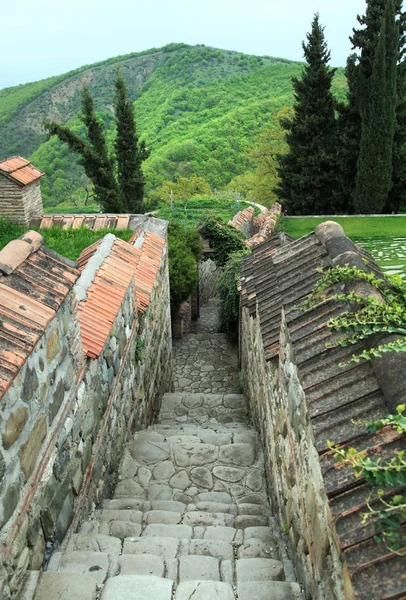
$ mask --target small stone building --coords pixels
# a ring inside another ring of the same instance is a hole
[[[0,217],[7,217],[12,221],[16,223],[28,226],[33,215],[41,215],[43,212],[43,207],[40,186],[40,178],[45,174],[37,169],[27,160],[18,156],[0,162]]]

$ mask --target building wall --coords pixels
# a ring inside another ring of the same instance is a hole
[[[33,215],[41,215],[43,212],[43,206],[39,181],[36,181],[29,185],[25,186],[21,186],[0,174],[0,217],[6,217],[16,223],[28,226]]]
[[[304,585],[307,600],[340,600],[353,598],[352,587],[347,571],[340,557],[340,548],[325,489],[304,393],[299,377],[287,331],[282,318],[279,358],[265,362],[259,318],[250,317],[247,310],[243,308],[242,317],[241,346],[242,374],[245,391],[249,399],[254,423],[261,435],[266,453],[266,463],[269,491],[275,512],[279,515],[281,527],[289,532],[286,537],[299,581]]]
[[[7,598],[9,592],[14,596],[21,585],[26,571],[39,569],[44,559],[80,521],[86,518],[95,505],[111,494],[124,444],[135,430],[144,428],[152,422],[159,408],[161,396],[172,388],[172,368],[168,266],[166,253],[163,257],[147,311],[142,315],[134,316],[134,283],[129,286],[102,353],[98,359],[92,360],[83,356],[75,310],[74,291],[69,295],[2,400],[0,464],[0,497],[1,545],[0,598]]]

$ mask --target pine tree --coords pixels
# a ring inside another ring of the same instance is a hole
[[[86,86],[82,91],[82,112],[79,117],[86,127],[88,140],[84,141],[81,137],[74,133],[67,127],[54,122],[46,122],[44,126],[49,135],[57,135],[61,141],[67,143],[72,151],[79,154],[79,162],[84,168],[87,175],[94,185],[95,199],[103,208],[107,212],[122,212],[122,203],[118,187],[115,179],[113,162],[108,153],[103,127],[96,115],[92,98]]]
[[[334,102],[331,90],[331,85],[335,70],[328,67],[330,55],[324,35],[324,29],[320,24],[319,16],[317,13],[313,19],[311,33],[307,34],[307,43],[303,43],[304,55],[307,63],[301,78],[292,78],[295,95],[294,114],[293,119],[283,119],[280,124],[287,130],[286,140],[290,149],[287,154],[279,157],[280,165],[278,172],[281,181],[277,190],[277,194],[290,214],[323,214],[333,212],[332,201],[335,138],[335,123]]]
[[[388,0],[367,0],[367,6],[365,15],[356,17],[361,27],[353,30],[353,34],[350,38],[353,48],[359,52],[350,56],[347,63],[347,77],[349,89],[348,96],[348,103],[338,105],[337,110],[339,115],[337,126],[339,144],[337,156],[337,179],[335,194],[335,202],[352,213],[356,182],[356,167],[360,150],[362,125],[361,120],[361,111],[362,103],[365,98],[365,82],[371,78],[384,11]],[[398,55],[396,128],[393,151],[393,184],[384,211],[397,212],[400,206],[406,203],[406,152],[405,148],[406,136],[406,106],[404,102],[405,94],[403,81],[405,80],[404,66],[406,17],[402,10],[402,0],[394,0],[397,23],[399,27],[398,40]]]
[[[356,187],[354,199],[354,208],[357,213],[380,213],[388,198],[389,192],[392,186],[392,157],[396,118],[396,71],[398,51],[398,26],[395,20],[395,12],[393,0],[388,0],[386,10],[383,18],[371,74],[369,78],[364,77],[362,71],[359,76],[360,90],[363,90],[360,108],[362,124],[360,150],[357,166]]]
[[[144,175],[142,171],[142,163],[149,155],[144,142],[139,143],[134,115],[134,111],[133,102],[127,98],[127,90],[123,76],[117,70],[115,85],[116,89],[115,102],[115,107],[117,130],[115,141],[115,149],[117,161],[118,173],[118,178],[121,194],[126,212],[133,213],[137,213],[141,212],[145,181]]]

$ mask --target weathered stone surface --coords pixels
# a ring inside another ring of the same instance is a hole
[[[198,495],[199,501],[206,502],[216,502],[228,504],[231,504],[232,499],[229,493],[223,492],[203,492]]]
[[[250,466],[254,463],[255,459],[255,451],[253,446],[249,444],[231,444],[233,445],[223,446],[220,449],[219,460],[226,464],[230,464],[238,466]]]
[[[255,597],[255,600],[299,600],[303,597],[301,593],[299,585],[294,583],[288,583],[276,581],[271,584],[272,596],[270,596],[270,586],[269,582],[259,581],[255,582],[251,581],[249,582],[237,583],[238,600],[251,600]]]
[[[260,471],[256,469],[252,470],[247,477],[246,482],[247,487],[251,490],[255,492],[257,492],[261,490],[263,485],[263,479],[262,475]]]
[[[182,516],[180,513],[163,510],[153,510],[144,514],[144,519],[147,524],[151,524],[155,523],[162,524],[178,524],[182,520]]]
[[[172,489],[169,485],[157,483],[152,483],[148,488],[148,498],[150,501],[161,500],[171,500],[172,496]]]
[[[170,461],[163,461],[156,466],[153,471],[153,476],[155,480],[167,482],[176,472],[172,462]]]
[[[270,527],[263,526],[255,527],[249,527],[244,530],[244,540],[249,540],[247,539],[255,538],[272,541],[274,538],[274,533]]]
[[[24,402],[28,402],[31,400],[39,386],[39,382],[37,374],[35,370],[31,368],[27,368],[25,376],[23,383],[21,394],[21,398]]]
[[[45,415],[41,415],[36,422],[25,443],[20,446],[19,455],[21,468],[27,480],[30,475],[31,475],[38,457],[41,447],[47,433],[47,424]]]
[[[234,525],[234,515],[225,513],[209,513],[202,511],[195,511],[193,512],[188,512],[184,515],[183,519],[183,523],[193,526],[201,526],[206,527],[210,526],[233,527]]]
[[[196,504],[196,508],[198,511],[202,511],[218,513],[225,513],[232,514],[236,516],[238,515],[238,509],[236,505],[216,502],[199,502]]]
[[[99,586],[103,584],[107,578],[109,571],[109,561],[107,553],[95,552],[89,552],[78,551],[74,552],[67,552],[62,555],[59,567],[59,572],[72,573],[80,575],[91,575]]]
[[[215,581],[220,581],[220,569],[219,560],[213,557],[207,556],[196,556],[190,555],[186,556],[180,557],[179,562],[179,577],[180,581],[206,580]]]
[[[245,474],[245,470],[232,467],[222,466],[216,466],[213,470],[214,476],[223,481],[228,482],[234,483],[240,481],[244,478]]]
[[[214,462],[218,456],[218,448],[212,445],[195,443],[195,444],[174,445],[174,455],[176,463],[179,467],[198,466],[203,466]]]
[[[3,513],[2,518],[0,521],[0,528],[2,528],[6,522],[10,519],[18,503],[20,493],[20,489],[19,485],[15,484],[7,487],[3,499]]]
[[[141,524],[143,515],[142,511],[132,510],[112,510],[104,509],[101,514],[101,521],[109,522],[114,521],[124,521]]]
[[[237,532],[235,528],[231,527],[217,526],[210,526],[205,529],[204,538],[206,540],[221,540],[230,543],[234,540]]]
[[[231,560],[234,558],[233,553],[234,555],[233,547],[230,543],[220,540],[193,539],[189,543],[187,550],[188,554],[195,555],[200,555],[211,556],[221,560],[225,560],[227,559]]]
[[[151,504],[151,510],[155,510],[175,512],[182,513],[186,510],[186,504],[178,501],[152,501]],[[148,509],[143,509],[146,510]]]
[[[265,540],[257,538],[251,538],[246,540],[243,545],[238,548],[237,555],[238,558],[272,558],[277,560],[279,558],[276,543],[269,540]]]
[[[169,444],[162,442],[134,442],[129,445],[129,450],[132,456],[138,463],[148,465],[156,464],[166,460],[169,458]]]
[[[71,600],[75,598],[82,600],[96,600],[97,585],[95,579],[90,575],[80,575],[68,573],[60,573],[46,572],[41,574],[34,598],[36,600],[48,600],[52,599],[65,600]]]
[[[186,470],[182,470],[175,474],[169,481],[169,485],[173,488],[182,490],[186,490],[191,484],[188,474]]]
[[[171,537],[179,539],[188,538],[192,538],[193,532],[192,527],[185,525],[175,525],[155,524],[151,524],[146,527],[143,533],[143,537]]]
[[[165,566],[162,558],[155,555],[144,554],[136,555],[131,555],[127,554],[119,557],[118,561],[121,575],[153,575],[159,577],[164,577]]]
[[[236,560],[236,573],[237,583],[246,582],[271,581],[284,581],[284,576],[283,565],[280,561],[276,561],[272,559],[262,558],[245,558]]]
[[[142,526],[139,524],[123,521],[113,521],[109,523],[109,531],[110,535],[120,538],[125,538],[135,536],[141,536]]]
[[[32,600],[34,597],[35,591],[38,584],[38,580],[40,575],[40,570],[30,570],[28,574],[18,595],[16,600]],[[4,598],[4,600],[8,600],[5,595],[3,596],[1,595],[3,590],[0,589],[0,597]]]
[[[176,557],[179,545],[179,539],[172,537],[144,537],[140,538],[129,538],[124,540],[123,549],[123,555],[128,554],[150,554],[167,559]]]
[[[105,585],[101,596],[101,600],[171,600],[172,596],[173,582],[168,579],[159,578],[152,575],[119,575],[119,576],[109,579]]]
[[[13,443],[17,440],[23,430],[28,417],[28,411],[26,407],[19,407],[11,414],[6,423],[5,427],[5,431],[2,436],[3,447],[6,449],[10,448]]]
[[[190,472],[190,477],[193,483],[197,486],[201,488],[210,489],[213,487],[213,478],[211,472],[205,467],[194,467]]]
[[[144,489],[137,483],[131,479],[127,479],[119,482],[116,488],[115,493],[115,498],[119,499],[124,498],[130,498],[137,497],[142,498],[144,495]]]
[[[110,555],[118,557],[121,551],[121,540],[115,537],[104,535],[89,535],[81,533],[79,534],[74,534],[71,539],[68,548],[69,551],[83,551],[108,553]]]
[[[60,351],[60,333],[58,328],[55,328],[48,338],[46,345],[46,354],[47,362],[50,363],[57,357]]]
[[[244,529],[254,527],[267,526],[269,523],[267,517],[260,515],[239,515],[235,520],[235,527],[238,529]]]
[[[57,384],[55,389],[52,395],[52,400],[49,405],[49,423],[52,423],[60,408],[62,404],[64,398],[65,392],[65,385],[64,380],[61,379]]]
[[[190,581],[186,582],[181,582],[176,591],[175,600],[201,600],[234,600],[234,595],[232,587],[228,583],[213,581]]]

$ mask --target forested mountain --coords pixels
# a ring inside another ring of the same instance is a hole
[[[293,103],[291,76],[300,74],[303,64],[278,58],[253,56],[201,46],[188,46],[184,44],[172,44],[163,48],[118,57],[42,81],[0,90],[0,159],[18,154],[29,158],[48,175],[42,179],[43,194],[46,205],[55,205],[69,200],[77,188],[86,186],[86,177],[67,147],[54,138],[46,142],[42,124],[46,118],[69,124],[79,132],[82,126],[76,115],[80,108],[81,90],[85,84],[89,87],[100,115],[109,129],[113,126],[113,104],[115,71],[119,64],[128,87],[130,96],[135,102],[135,111],[140,138],[145,141],[152,154],[145,164],[148,191],[168,179],[196,174],[207,180],[211,186],[219,189],[250,168],[246,148],[255,145],[259,135],[267,127],[273,127],[272,116]],[[335,94],[342,100],[345,94],[345,80],[342,70],[338,70],[334,83]]]

